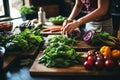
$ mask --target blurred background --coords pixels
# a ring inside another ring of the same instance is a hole
[[[21,16],[20,9],[23,6],[32,6],[30,5],[34,6],[35,13],[34,13],[33,17],[31,15],[31,19],[32,18],[38,18],[37,13],[39,9],[39,7],[43,7],[46,13],[46,16],[47,18],[52,17],[59,15],[65,16],[69,16],[70,13],[74,5],[75,0],[0,0],[0,21],[14,20],[13,19],[24,17],[23,16],[22,14]],[[111,8],[112,11],[113,25],[115,32],[117,31],[120,25],[120,0],[111,0],[112,2]],[[76,18],[80,17],[84,15],[85,15],[85,9],[83,6],[82,13],[79,14]]]

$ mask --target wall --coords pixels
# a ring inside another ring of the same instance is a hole
[[[48,18],[50,17],[59,15],[68,16],[68,14],[70,10],[67,6],[69,5],[63,0],[30,0],[31,5],[35,5],[33,6],[37,7],[38,10],[40,6],[44,7]]]

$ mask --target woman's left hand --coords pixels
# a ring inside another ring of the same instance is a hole
[[[79,26],[79,22],[77,21],[73,21],[75,22],[68,23],[64,28],[62,34],[68,34],[78,27]]]

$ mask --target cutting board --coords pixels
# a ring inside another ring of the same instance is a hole
[[[16,51],[11,52],[7,52],[5,56],[4,55],[4,59],[3,68],[5,68],[11,64],[13,60],[14,61],[18,56],[31,56],[35,55],[36,51],[37,51],[38,47],[35,47],[30,50],[26,52],[14,52]]]
[[[86,51],[92,49],[99,49],[101,47],[99,46],[92,46],[88,44],[82,40],[78,40],[77,43],[72,47],[77,50],[79,50],[83,51],[81,50]],[[46,43],[49,38],[52,38],[57,35],[48,35],[46,39]]]
[[[39,76],[43,75],[54,76],[61,76],[65,75],[63,76],[68,75],[90,75],[88,76],[92,75],[96,75],[94,76],[100,75],[98,76],[103,75],[118,75],[119,74],[119,70],[118,72],[114,71],[116,72],[113,71],[109,72],[110,71],[100,70],[102,71],[94,70],[86,70],[82,64],[73,66],[66,68],[49,68],[45,66],[42,64],[38,63],[38,60],[41,55],[42,51],[41,53],[40,51],[34,62],[29,71],[31,72],[29,73],[33,76]]]
[[[76,49],[86,50],[95,49],[99,49],[101,47],[99,46],[93,46],[88,44],[82,40],[78,40],[77,45],[76,43],[73,47]]]
[[[14,55],[18,56],[27,55],[34,55],[38,48],[38,46],[32,48],[31,49],[24,52],[20,51],[13,51],[15,50],[11,51],[6,51],[6,54],[4,55],[8,56],[11,55],[9,56]]]

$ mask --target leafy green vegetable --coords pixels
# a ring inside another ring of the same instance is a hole
[[[109,33],[105,32],[98,32],[100,33],[95,33],[92,37],[90,43],[92,45],[97,45],[98,47],[98,45],[102,46],[103,45],[116,46],[116,42],[113,36],[112,37]]]
[[[67,17],[64,17],[60,15],[59,15],[55,17],[51,17],[50,16],[49,21],[56,25],[62,25],[65,19],[66,21]]]
[[[20,13],[23,14],[29,14],[37,12],[35,11],[35,7],[31,5],[30,7],[24,6],[22,6],[19,10]]]
[[[70,38],[69,38],[63,35],[59,35],[57,36],[52,37],[54,38],[49,38],[47,43],[45,43],[49,46],[50,45],[54,45],[51,43],[59,43],[72,46],[78,42],[73,38],[74,39]]]
[[[18,34],[12,35],[13,36],[8,36],[2,35],[0,36],[1,40],[0,39],[1,43],[0,44],[6,46],[4,47],[8,50],[6,51],[14,51],[12,50],[16,51],[20,51],[19,50],[23,51],[23,52],[28,50],[35,46],[37,46],[41,44],[44,40],[43,37],[38,34],[35,34],[36,32],[35,33],[36,29],[34,32],[29,29],[26,28],[25,30]]]
[[[72,40],[73,39],[70,39],[66,37],[61,35],[62,36],[58,36],[48,40],[48,44],[49,46],[44,50],[42,54],[43,54],[39,59],[39,63],[43,63],[45,66],[50,67],[68,67],[72,65],[80,63],[81,59],[80,57],[82,56],[78,54],[77,55],[75,49],[71,46],[74,44],[70,44]]]

